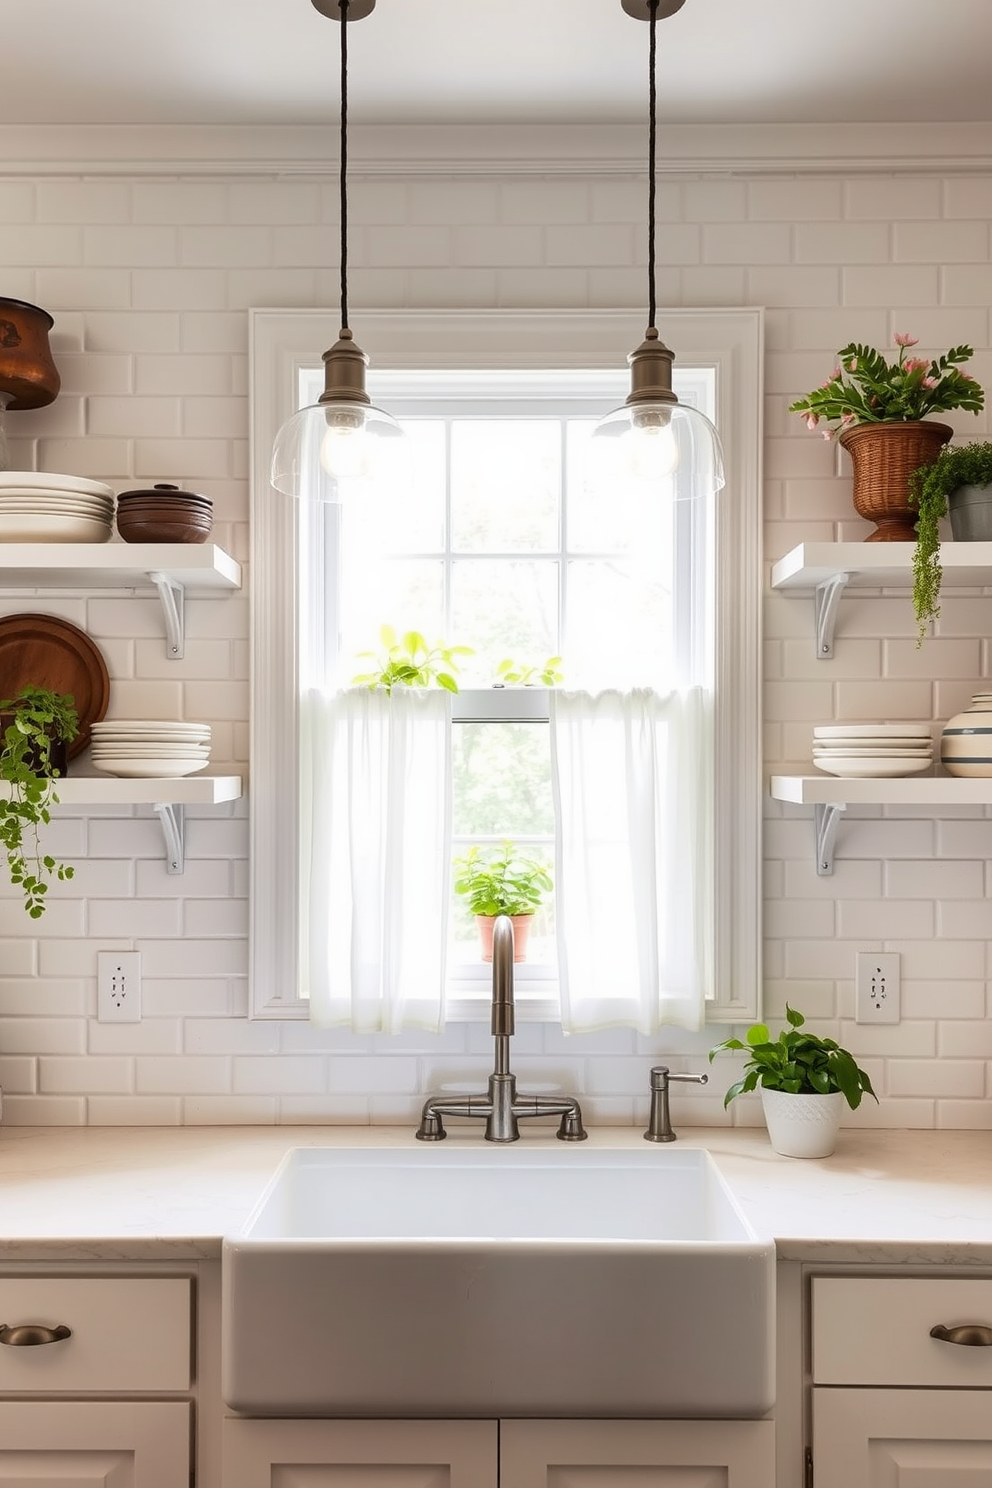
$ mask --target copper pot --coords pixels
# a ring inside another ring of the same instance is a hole
[[[53,317],[46,311],[30,303],[15,299],[0,297],[0,393],[10,394],[6,407],[13,411],[34,409],[46,406],[55,400],[61,387],[60,375],[53,360],[47,334],[54,324]]]

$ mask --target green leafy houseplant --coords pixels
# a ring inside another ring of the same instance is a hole
[[[823,422],[835,426],[820,431],[825,439],[855,424],[867,423],[921,421],[932,413],[959,408],[978,413],[984,406],[984,391],[975,379],[959,367],[973,356],[973,348],[963,344],[934,359],[906,356],[907,350],[917,344],[917,338],[899,332],[893,337],[899,356],[891,363],[881,351],[854,342],[837,352],[837,365],[826,382],[789,406],[789,411],[800,413],[811,430]]]
[[[494,917],[501,914],[512,916],[533,914],[539,906],[544,894],[551,891],[553,885],[548,865],[535,857],[519,851],[512,841],[505,840],[498,847],[486,850],[474,845],[453,861],[455,891],[467,898],[470,911],[479,916]]]
[[[383,625],[379,631],[383,650],[378,653],[370,651],[358,653],[359,659],[369,658],[374,664],[373,669],[352,678],[353,684],[367,686],[372,690],[380,688],[389,693],[394,686],[427,687],[435,683],[449,692],[458,693],[458,685],[454,675],[458,668],[457,658],[473,655],[472,648],[461,646],[447,646],[440,641],[431,647],[421,633],[411,630],[399,637],[391,625]]]
[[[50,807],[59,801],[53,785],[60,772],[53,760],[53,742],[70,742],[78,733],[78,718],[72,697],[42,688],[27,686],[15,697],[0,702],[0,715],[4,722],[0,752],[0,779],[8,783],[10,793],[0,801],[0,846],[5,850],[11,882],[22,887],[27,913],[36,920],[45,912],[46,879],[54,875],[60,880],[72,879],[74,870],[40,851],[39,829],[50,822]]]
[[[857,1109],[865,1093],[877,1100],[868,1075],[858,1067],[852,1055],[832,1040],[801,1032],[806,1018],[786,1004],[787,1026],[773,1042],[767,1025],[755,1024],[746,1032],[746,1043],[732,1037],[709,1051],[710,1062],[722,1051],[745,1051],[748,1055],[744,1077],[729,1087],[724,1099],[725,1108],[735,1098],[760,1086],[795,1094],[830,1094],[840,1090],[851,1109]]]
[[[564,676],[561,670],[562,656],[553,656],[548,658],[541,664],[531,664],[519,662],[512,658],[503,659],[497,666],[497,681],[494,686],[536,686],[553,687],[561,685]]]
[[[927,625],[939,616],[939,598],[943,574],[940,559],[939,521],[948,514],[948,497],[961,486],[984,486],[992,484],[992,442],[974,442],[963,446],[945,446],[933,460],[911,473],[909,483],[909,501],[918,508],[917,539],[913,557],[913,604],[919,628],[918,646],[922,641]]]

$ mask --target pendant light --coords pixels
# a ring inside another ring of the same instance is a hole
[[[340,329],[338,341],[323,354],[324,389],[317,403],[295,413],[281,427],[274,442],[270,479],[274,488],[288,495],[316,501],[339,502],[341,480],[368,475],[375,459],[377,441],[402,438],[402,431],[392,416],[373,406],[364,384],[369,358],[355,342],[348,322],[348,213],[347,190],[348,146],[348,24],[371,14],[376,0],[311,0],[321,14],[340,22]]]
[[[631,390],[624,404],[600,420],[593,431],[601,473],[620,479],[643,479],[668,482],[675,499],[688,499],[712,494],[724,484],[722,453],[716,428],[700,411],[680,403],[672,387],[673,353],[660,338],[656,325],[656,251],[655,247],[656,149],[656,23],[679,10],[685,0],[620,0],[625,14],[649,22],[648,252],[648,327],[643,342],[627,357],[631,372]]]

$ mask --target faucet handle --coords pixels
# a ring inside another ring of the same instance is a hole
[[[704,1084],[708,1083],[708,1074],[671,1072],[668,1066],[660,1065],[652,1068],[650,1074],[651,1102],[648,1127],[643,1134],[645,1140],[657,1142],[670,1142],[678,1139],[671,1125],[669,1105],[669,1086],[671,1081]]]

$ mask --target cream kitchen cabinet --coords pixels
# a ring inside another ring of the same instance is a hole
[[[815,1488],[967,1488],[992,1482],[992,1278],[880,1277],[814,1277],[811,1289],[811,1448]]]
[[[661,1483],[662,1472],[665,1488],[702,1488],[703,1484],[719,1484],[723,1488],[767,1488],[774,1483],[774,1424],[769,1421],[664,1421],[616,1420],[507,1421],[500,1425],[500,1488],[560,1488],[581,1482],[583,1488],[633,1488],[634,1483]]]
[[[189,1488],[191,1455],[191,1282],[188,1277],[23,1275],[0,1277],[0,1487],[35,1482],[54,1488],[101,1484],[114,1488]]]
[[[190,1405],[186,1403],[30,1402],[0,1403],[0,1488],[25,1488],[29,1484],[44,1488],[148,1488],[190,1488]]]
[[[704,1482],[718,1482],[726,1488],[770,1488],[774,1481],[774,1427],[771,1422],[606,1420],[398,1421],[261,1420],[229,1419],[224,1423],[223,1488],[274,1488],[297,1482],[330,1487],[346,1469],[362,1469],[362,1488],[553,1488],[580,1481],[584,1488],[631,1488],[635,1477],[653,1481],[663,1471],[666,1488],[697,1488]]]
[[[309,1488],[331,1488],[360,1481],[362,1488],[498,1488],[497,1423],[492,1421],[426,1420],[260,1420],[230,1419],[223,1424],[223,1488],[287,1488],[298,1483]]]

